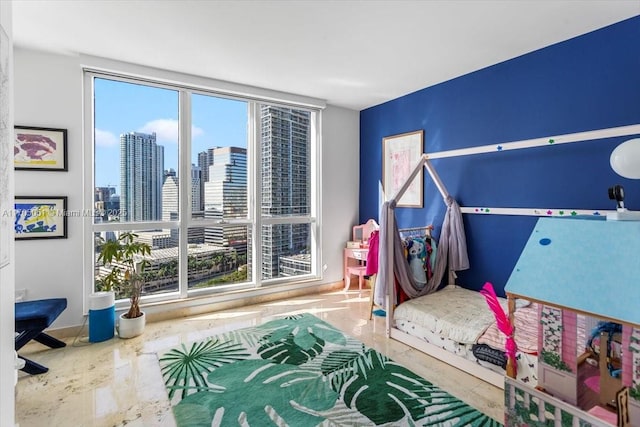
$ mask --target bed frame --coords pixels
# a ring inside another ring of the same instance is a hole
[[[459,356],[414,336],[408,334],[394,327],[390,327],[389,334],[390,338],[401,342],[450,365],[456,368],[475,376],[499,388],[504,388],[504,380],[505,376]]]
[[[620,136],[640,134],[640,124],[554,136],[446,151],[422,155],[402,186],[392,198],[387,198],[391,212],[387,215],[389,229],[393,229],[395,225],[394,207],[408,189],[413,181],[423,168],[427,171],[445,202],[450,195],[429,159],[453,157],[536,147],[551,147],[567,143],[576,143]],[[388,337],[401,342],[479,378],[497,387],[505,389],[505,376],[410,335],[396,328],[394,324],[395,285],[386,285],[385,302],[387,311],[386,322],[386,332]],[[561,216],[563,211],[574,212],[579,215],[608,214],[616,211],[571,209],[542,207],[536,208],[511,208],[461,207],[462,214],[488,214],[538,216]],[[386,284],[394,284],[393,253],[393,233],[386,233],[386,242],[380,243],[386,245],[387,250],[386,269],[387,275],[384,279]],[[455,286],[455,271],[448,270],[448,286]],[[511,316],[515,305],[514,300],[509,297],[509,306]],[[511,367],[507,366],[508,373]]]
[[[397,329],[394,324],[393,315],[395,296],[395,286],[388,286],[386,294],[386,305],[388,313],[386,317],[386,329],[388,337],[401,342],[479,378],[499,388],[504,388],[504,376],[500,374],[464,358],[456,355],[439,347]],[[440,178],[430,162],[428,154],[423,154],[420,160],[404,184],[400,189],[393,200],[399,200],[416,176],[425,167],[445,201],[449,195]],[[387,262],[387,274],[386,283],[390,284],[394,283],[393,256],[393,233],[387,233],[385,245],[389,250],[387,259],[382,262]],[[455,286],[455,271],[448,269],[447,274],[448,286]],[[395,220],[395,215],[388,215],[389,229],[393,228]]]

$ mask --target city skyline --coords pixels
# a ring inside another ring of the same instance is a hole
[[[119,214],[103,216],[96,221],[173,221],[181,218],[180,206],[178,151],[178,128],[178,114],[177,91],[122,82],[96,79],[95,106],[95,182],[96,206],[119,205]],[[191,217],[219,220],[248,218],[248,161],[247,156],[248,102],[191,94],[192,141],[190,147]],[[310,130],[310,111],[260,104],[257,133],[260,152],[258,202],[262,217],[274,217],[309,214],[311,209]],[[309,251],[311,232],[309,224],[263,224],[260,229],[261,277],[267,279],[310,272]],[[228,250],[235,269],[250,262],[250,249],[253,245],[248,225],[228,226],[209,225],[205,227],[189,226],[187,240],[197,248],[213,253],[223,248]],[[154,230],[139,230],[139,239],[150,242],[153,257],[156,251],[162,251],[162,258],[173,265],[175,255],[168,255],[179,243],[179,230],[174,227]],[[173,279],[166,283],[168,264],[162,271],[162,288],[174,287]],[[199,280],[205,280],[215,272],[213,263]],[[120,132],[116,144],[114,128]],[[134,130],[133,123],[145,123]],[[177,273],[171,266],[171,278]],[[165,116],[170,119],[152,119]]]
[[[178,169],[178,93],[172,90],[97,78],[95,82],[95,175],[94,187],[116,187],[116,194],[121,195],[120,180],[120,135],[137,132],[150,134],[156,132],[157,144],[164,147],[164,169]],[[247,125],[248,115],[247,102],[198,94],[192,94],[192,120],[191,163],[198,166],[198,153],[206,151],[211,148],[230,146],[247,148]]]

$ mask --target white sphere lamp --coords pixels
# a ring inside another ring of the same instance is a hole
[[[610,158],[610,164],[613,170],[620,176],[631,179],[640,179],[640,138],[633,138],[618,145],[612,152]],[[640,221],[640,211],[630,211],[625,208],[623,203],[624,195],[622,186],[618,185],[609,189],[609,198],[617,201],[617,208],[615,212],[606,214],[607,220],[629,220]]]
[[[631,179],[640,179],[640,138],[635,138],[624,142],[616,147],[611,154],[610,159],[610,163],[613,170],[620,176]]]

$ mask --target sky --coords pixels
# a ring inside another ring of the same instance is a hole
[[[103,79],[95,79],[95,186],[116,186],[116,193],[120,195],[120,134],[129,132],[156,133],[158,145],[164,146],[164,168],[178,170],[178,103],[179,95],[177,91]],[[209,148],[225,146],[247,147],[247,102],[194,94],[192,98],[192,138],[191,151],[192,163],[197,164],[197,154]]]

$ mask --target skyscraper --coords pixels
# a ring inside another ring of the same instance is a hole
[[[108,221],[112,218],[119,216],[119,198],[115,193],[115,187],[111,186],[104,187],[95,187],[94,192],[94,222]]]
[[[209,181],[209,166],[213,165],[214,159],[214,152],[215,148],[210,148],[205,151],[198,153],[198,166],[197,166],[200,171],[200,206],[199,210],[204,212],[204,183]],[[192,167],[192,172],[194,169]]]
[[[162,221],[175,221],[179,219],[179,180],[175,170],[170,169],[164,173],[164,183],[162,187]],[[202,211],[199,210],[201,202],[200,199],[200,172],[198,166],[192,165],[191,177],[192,211],[192,218],[202,216]],[[204,229],[201,227],[190,227],[188,231],[188,243],[202,243],[204,240]],[[178,228],[170,230],[172,245],[178,245]]]
[[[203,173],[200,167],[192,164],[191,169],[191,184],[192,182],[191,190],[192,200],[191,198],[192,213],[201,212],[204,210],[203,199]]]
[[[121,168],[121,179],[120,183],[121,193],[120,203],[121,215],[121,221],[150,221],[162,219],[162,193],[164,162],[164,147],[156,144],[156,133],[148,134],[134,132],[120,134]]]
[[[204,218],[204,205],[203,194],[204,194],[202,178],[203,173],[199,166],[192,164],[191,169],[191,196],[192,194],[191,205],[192,209],[191,216],[192,219],[200,218]],[[204,243],[204,227],[190,227],[188,231],[188,243]]]
[[[173,221],[178,219],[179,202],[178,195],[179,197],[178,179],[175,170],[171,169],[164,172],[164,182],[162,188],[162,221]]]
[[[209,166],[213,165],[214,159],[214,150],[217,148],[210,148],[205,151],[198,153],[198,166],[202,172],[202,182],[209,182]]]
[[[208,182],[204,183],[205,193],[204,202],[205,211],[204,218],[219,219],[247,218],[247,153],[245,148],[233,147],[220,147],[212,150],[213,160],[208,173]],[[234,247],[239,254],[247,254],[247,228],[243,226],[239,227],[205,227],[205,242],[217,245]]]
[[[310,213],[310,145],[310,112],[266,105],[261,105],[261,149],[262,191],[261,212],[263,216],[280,217],[290,215],[304,215]],[[280,257],[308,253],[310,233],[309,224],[262,225],[262,278],[266,279],[281,276]],[[298,273],[311,272],[306,268]]]

